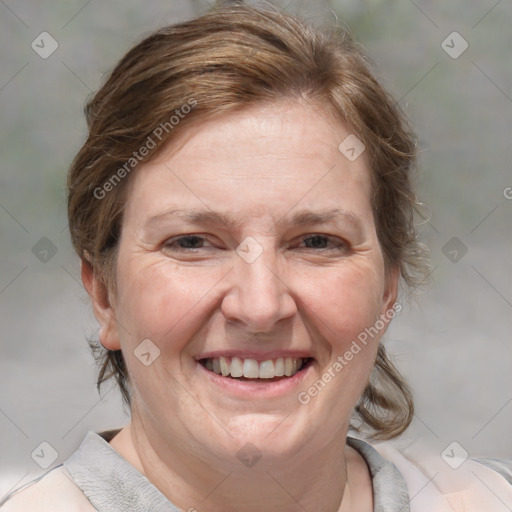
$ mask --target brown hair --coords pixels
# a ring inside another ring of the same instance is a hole
[[[160,29],[135,46],[121,59],[104,84],[86,105],[89,136],[75,158],[68,174],[68,215],[72,241],[79,256],[89,262],[108,287],[115,287],[115,257],[130,172],[142,161],[153,160],[162,147],[189,124],[261,102],[300,98],[331,111],[350,128],[366,146],[373,188],[372,202],[377,231],[387,268],[398,268],[404,284],[415,288],[427,274],[427,266],[422,247],[416,239],[413,217],[417,202],[411,186],[411,171],[415,167],[416,141],[399,107],[376,80],[363,53],[345,28],[329,27],[324,30],[313,29],[300,19],[284,13],[237,5],[217,9],[196,19]],[[374,438],[392,438],[403,432],[412,421],[413,403],[408,386],[388,358],[381,343],[371,379],[355,411]],[[100,367],[98,385],[112,377],[116,379],[126,404],[130,403],[129,380],[121,351],[106,351],[97,343],[91,342]]]

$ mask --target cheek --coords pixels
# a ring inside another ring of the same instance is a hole
[[[324,279],[315,278],[315,285],[309,287],[306,301],[313,317],[319,319],[316,323],[321,330],[323,337],[328,340],[334,350],[341,351],[367,329],[374,325],[382,312],[383,280],[381,273],[371,266],[356,268],[352,266],[336,271],[327,272]]]
[[[142,402],[150,403],[157,385],[159,400],[163,396],[177,410],[181,410],[182,406],[173,378],[183,370],[181,355],[191,339],[204,324],[206,316],[205,305],[207,301],[205,295],[219,280],[218,272],[211,268],[178,268],[161,259],[135,256],[118,260],[118,290],[116,310],[122,349],[135,394],[145,397]],[[159,386],[162,382],[170,383],[164,390]],[[150,352],[149,361],[145,361],[143,354]],[[152,344],[157,347],[156,352]]]
[[[309,289],[308,318],[313,320],[317,336],[316,342],[325,348],[319,352],[326,355],[320,362],[318,379],[309,387],[302,389],[299,398],[301,404],[322,410],[328,409],[332,412],[327,420],[319,411],[318,427],[334,432],[345,424],[348,412],[352,410],[367,384],[374,365],[382,329],[373,330],[382,312],[383,279],[378,266],[361,268],[350,267],[350,271],[326,274],[327,279],[317,279],[316,284]]]
[[[213,289],[223,273],[211,267],[200,268],[196,267],[182,268],[171,264],[166,260],[136,256],[125,261],[119,261],[118,270],[118,296],[116,314],[122,328],[120,334],[125,343],[132,346],[148,338],[161,348],[165,345],[167,351],[170,342],[173,351],[181,350],[198,326],[198,316],[204,315],[204,305],[207,301],[207,292]]]

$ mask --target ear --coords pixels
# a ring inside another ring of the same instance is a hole
[[[396,310],[396,306],[394,307],[397,299],[398,293],[398,286],[400,274],[400,270],[398,266],[394,266],[387,271],[386,280],[383,297],[381,314],[387,318],[386,312],[389,312],[389,310]],[[394,313],[389,320],[394,317]]]
[[[120,343],[114,311],[112,307],[107,287],[94,270],[90,262],[83,258],[81,259],[81,278],[85,288],[91,300],[94,313],[100,327],[100,332],[99,334],[100,342],[107,350],[120,350]]]

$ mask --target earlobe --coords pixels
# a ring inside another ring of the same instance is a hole
[[[99,324],[100,330],[99,336],[101,344],[108,350],[120,350],[120,344],[114,310],[110,300],[107,286],[94,270],[90,262],[82,257],[81,266],[81,278],[85,288],[91,300],[93,311],[96,318]]]

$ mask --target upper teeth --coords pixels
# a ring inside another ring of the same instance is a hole
[[[253,359],[244,359],[236,357],[220,357],[218,358],[208,358],[205,363],[205,367],[209,370],[219,375],[235,377],[239,377],[267,379],[284,376],[292,376],[302,368],[304,362],[303,358],[291,358],[291,357],[272,359],[260,362]]]

